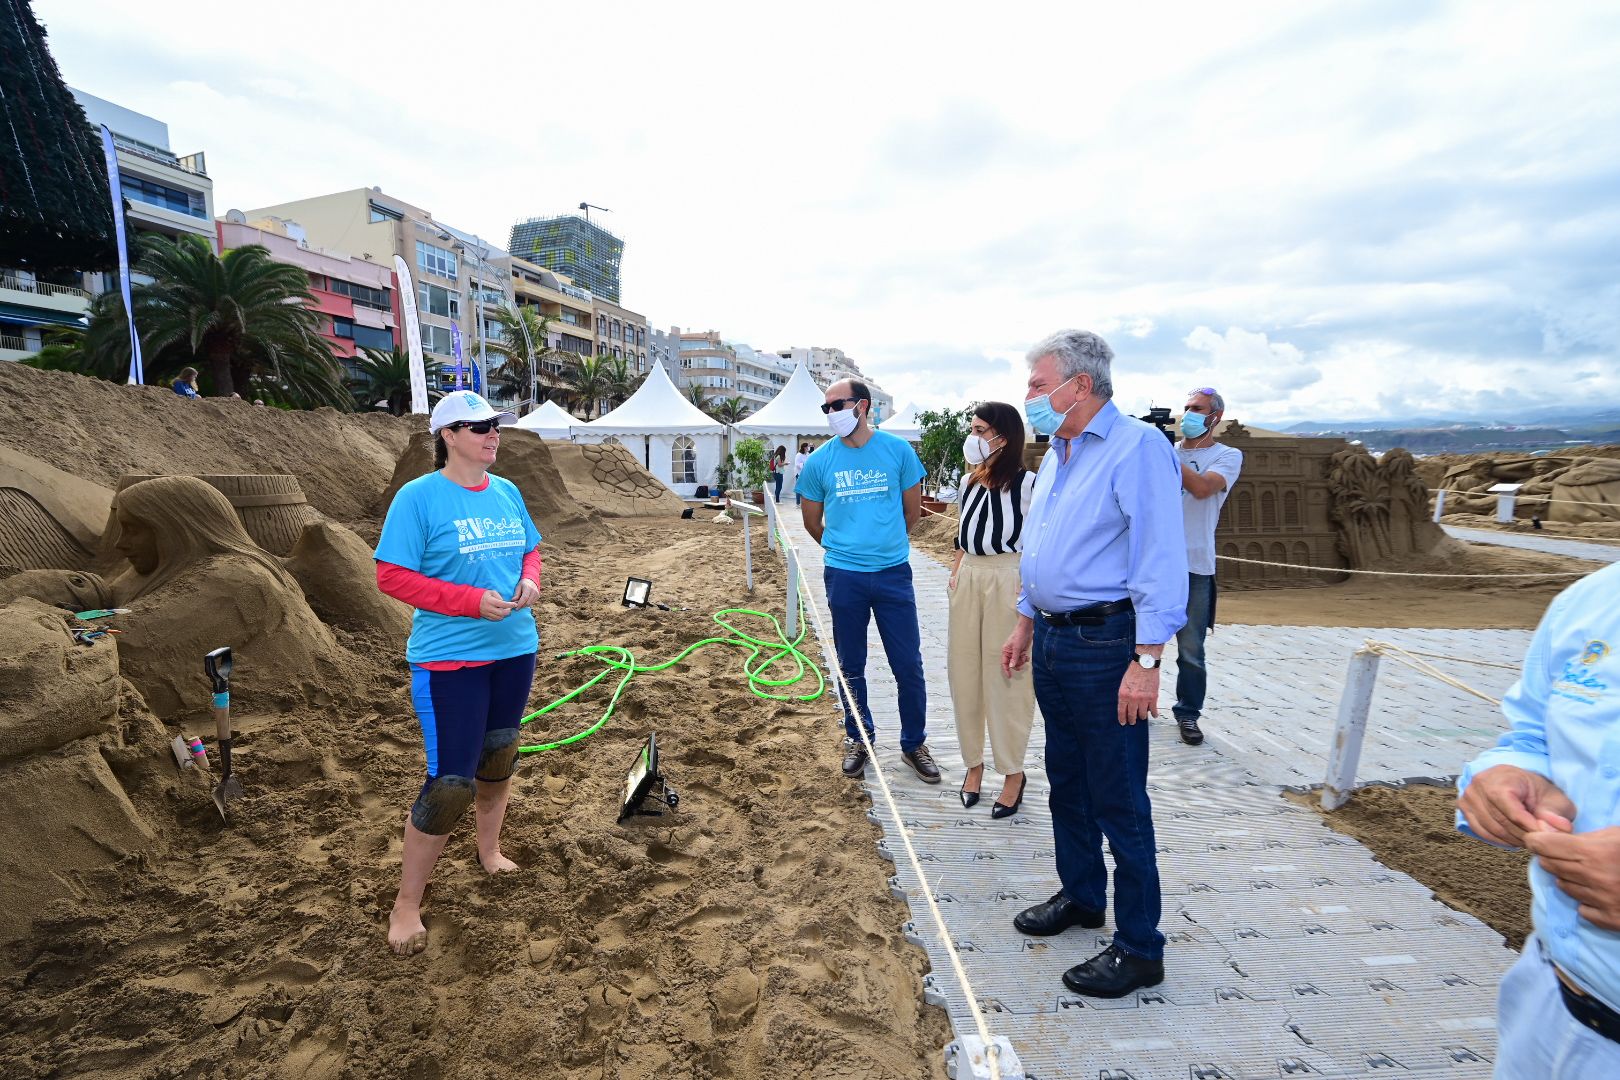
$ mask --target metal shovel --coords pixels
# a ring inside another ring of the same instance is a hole
[[[228,821],[226,810],[228,804],[244,796],[244,790],[239,780],[232,773],[231,751],[232,747],[229,700],[229,681],[232,668],[232,652],[230,647],[223,647],[207,654],[204,658],[204,670],[212,681],[214,696],[213,710],[223,771],[222,777],[212,790],[212,798],[223,819]]]

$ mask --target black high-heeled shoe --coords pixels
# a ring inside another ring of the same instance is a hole
[[[975,791],[971,792],[967,791],[965,786],[967,777],[965,776],[959,791],[959,796],[964,808],[971,808],[977,804],[980,800],[980,791]],[[980,781],[982,787],[982,772],[981,770]]]
[[[998,801],[993,804],[991,814],[993,819],[1002,819],[1013,816],[1020,808],[1027,784],[1027,775],[1020,773],[1021,781],[1018,795],[1014,803],[1009,806]]]

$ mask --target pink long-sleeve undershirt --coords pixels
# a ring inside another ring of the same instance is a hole
[[[431,577],[399,565],[378,560],[377,565],[377,584],[380,591],[412,607],[454,617],[479,618],[481,601],[485,590],[472,585],[463,585]],[[543,567],[542,555],[538,547],[525,553],[520,576],[539,584]],[[452,670],[463,667],[478,666],[489,661],[434,661],[417,665],[428,670]]]

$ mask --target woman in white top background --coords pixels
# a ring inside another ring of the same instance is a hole
[[[987,731],[995,768],[1005,779],[991,812],[993,818],[1011,817],[1021,805],[1025,787],[1024,762],[1035,709],[1033,685],[1029,667],[1005,677],[1000,664],[1001,647],[1016,625],[1023,524],[1030,508],[1035,475],[1022,467],[1025,434],[1022,417],[1014,405],[987,401],[976,406],[963,452],[970,469],[960,487],[957,553],[950,580],[948,677],[966,774],[959,794],[965,809],[978,804],[984,769],[984,747]]]
[[[808,442],[801,442],[793,463],[793,473],[795,484],[795,505],[802,505],[802,498],[797,492],[798,479],[809,457],[812,445]]]

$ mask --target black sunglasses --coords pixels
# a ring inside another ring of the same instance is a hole
[[[824,414],[828,414],[838,411],[843,411],[846,405],[853,405],[864,399],[850,397],[846,397],[822,404],[820,408]]]
[[[488,420],[459,422],[448,425],[451,430],[467,429],[478,435],[486,435],[493,429],[498,428],[498,421],[493,419]]]

